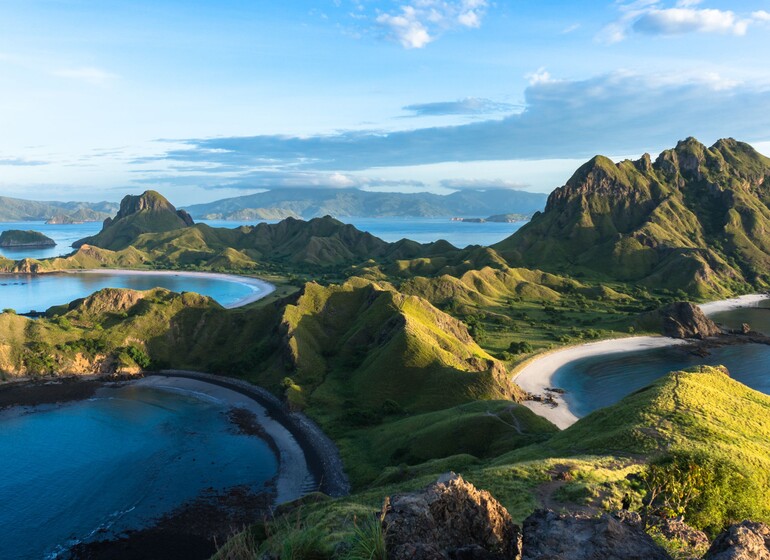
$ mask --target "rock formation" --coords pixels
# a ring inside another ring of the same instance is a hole
[[[523,560],[599,560],[670,560],[668,553],[654,542],[652,538],[644,532],[639,515],[632,512],[618,512],[614,514],[605,514],[598,518],[566,513],[558,513],[547,510],[537,510],[524,521],[523,535]]]
[[[674,302],[656,311],[643,315],[639,320],[639,325],[644,328],[657,331],[666,336],[677,338],[692,338],[701,339],[721,335],[721,329],[704,314],[697,305],[687,302]]]
[[[716,538],[705,556],[703,560],[770,560],[770,527],[763,523],[748,521],[744,521],[730,527]]]
[[[416,493],[399,494],[387,499],[383,508],[383,527],[389,560],[436,560],[443,559],[510,560],[520,559],[520,532],[505,508],[487,492],[476,488],[452,472],[443,476],[435,483]]]

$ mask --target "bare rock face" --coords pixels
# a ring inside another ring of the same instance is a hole
[[[505,508],[486,491],[479,490],[456,474],[450,473],[441,477],[438,481],[420,492],[394,495],[386,500],[383,509],[383,527],[389,560],[520,560],[520,532]]]
[[[605,514],[598,518],[571,514],[562,514],[547,510],[538,510],[524,521],[522,553],[523,560],[672,560],[667,552],[655,543],[651,537],[644,532],[639,515],[631,512],[620,512],[611,515]]]
[[[764,523],[748,521],[744,521],[730,527],[716,538],[705,556],[703,560],[770,560],[770,527]]]
[[[704,314],[698,306],[689,302],[675,302],[660,309],[644,315],[640,320],[644,325],[657,327],[663,335],[676,338],[692,338],[701,339],[721,335],[721,329]]]

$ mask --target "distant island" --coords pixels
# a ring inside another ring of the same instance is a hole
[[[456,221],[470,223],[512,223],[529,220],[531,218],[531,214],[523,214],[512,213],[508,214],[498,214],[490,216],[486,218],[473,218],[453,217],[451,221]]]
[[[56,246],[56,242],[52,239],[37,231],[9,230],[0,233],[0,247],[5,248],[44,248]]]
[[[530,215],[544,208],[548,195],[511,189],[490,189],[486,190],[466,189],[447,195],[428,193],[400,193],[363,191],[359,189],[292,188],[271,190],[261,193],[219,200],[205,204],[192,205],[185,208],[194,219],[213,220],[283,219],[289,217],[308,219],[330,215],[339,218],[352,217],[363,218],[408,217],[432,218],[451,217],[475,217],[505,212],[513,214]]]
[[[0,196],[0,222],[37,221],[43,221],[53,224],[64,224],[102,221],[116,212],[118,208],[117,203],[105,202],[90,203],[81,202],[34,201]]]

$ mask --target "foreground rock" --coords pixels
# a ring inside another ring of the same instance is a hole
[[[523,560],[672,560],[667,552],[655,543],[651,537],[644,532],[639,515],[631,512],[620,512],[611,515],[605,514],[598,518],[589,517],[576,514],[562,514],[547,510],[538,510],[525,520],[523,531]]]
[[[27,231],[19,230],[8,230],[0,233],[0,247],[7,248],[44,248],[57,246],[54,240],[39,232],[31,230]]]
[[[520,532],[505,508],[486,491],[479,490],[459,476],[452,473],[444,476],[421,492],[395,495],[385,501],[383,508],[383,527],[389,560],[466,560],[520,560]]]
[[[770,527],[764,523],[748,521],[744,521],[730,527],[716,538],[703,560],[770,560]]]
[[[706,316],[698,306],[689,302],[675,302],[655,311],[643,315],[639,320],[640,326],[652,330],[656,330],[665,336],[682,339],[687,338],[703,339],[720,335],[722,330],[711,320]]]

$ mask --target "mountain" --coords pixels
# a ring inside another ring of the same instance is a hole
[[[96,203],[74,202],[39,202],[0,196],[0,222],[35,221],[46,221],[58,216],[59,223],[66,223],[70,221],[82,222],[87,221],[102,221],[117,209],[117,204],[105,202]]]
[[[484,216],[503,213],[529,214],[542,209],[547,195],[510,189],[464,190],[448,195],[440,195],[429,193],[388,193],[364,191],[357,189],[335,189],[295,188],[291,189],[278,189],[256,194],[220,200],[212,203],[193,205],[186,208],[193,217],[200,219],[243,219],[253,213],[257,217],[265,217],[282,212],[307,219],[327,215],[338,217],[419,217]]]
[[[97,235],[86,238],[73,243],[73,247],[78,248],[86,244],[112,250],[119,250],[127,248],[141,235],[147,233],[160,233],[187,228],[195,225],[192,219],[184,210],[177,210],[166,198],[154,191],[147,191],[140,196],[128,195],[121,201],[119,210],[115,217],[105,219],[102,230]]]
[[[550,195],[544,212],[535,214],[530,222],[510,237],[493,246],[509,263],[561,272],[589,274],[658,288],[681,289],[699,297],[715,296],[770,286],[770,159],[756,152],[750,145],[731,139],[719,140],[709,149],[692,137],[659,154],[654,163],[647,153],[637,161],[623,161],[617,164],[605,157],[597,156],[578,169],[568,182]]]
[[[149,191],[140,196],[127,196],[122,200],[120,210],[114,219],[108,218],[100,234],[76,242],[72,245],[80,250],[68,260],[78,268],[86,252],[91,253],[97,248],[117,253],[101,253],[98,258],[105,262],[127,258],[132,261],[145,262],[153,261],[164,266],[192,265],[231,270],[252,268],[259,262],[283,263],[327,267],[363,263],[372,259],[391,261],[398,259],[413,259],[449,253],[458,253],[457,249],[445,241],[423,244],[405,239],[394,243],[390,243],[327,216],[306,221],[289,218],[275,224],[261,223],[255,226],[243,226],[236,228],[214,228],[204,224],[195,224],[184,210],[178,210],[159,194],[153,191]],[[71,268],[60,260],[50,264],[57,267]],[[124,254],[130,249],[131,255]]]

